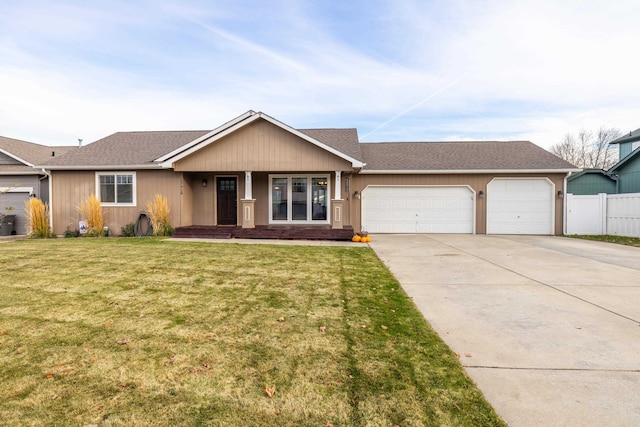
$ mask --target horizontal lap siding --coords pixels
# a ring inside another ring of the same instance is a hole
[[[222,172],[253,171],[257,172],[292,171],[320,171],[351,170],[351,164],[335,155],[283,129],[263,120],[259,120],[220,139],[201,149],[195,153],[175,163],[176,171],[213,171]]]
[[[181,225],[181,173],[166,171],[136,171],[136,206],[116,207],[103,207],[104,222],[115,235],[119,235],[123,226],[129,223],[134,223],[141,211],[146,211],[145,204],[152,200],[155,194],[160,194],[166,197],[169,202],[171,223],[174,227]],[[52,199],[54,230],[55,234],[63,234],[67,228],[73,231],[78,229],[78,223],[82,218],[77,208],[96,191],[95,182],[95,171],[53,171]]]
[[[418,175],[408,174],[406,175],[354,175],[351,181],[350,196],[351,220],[355,230],[361,228],[361,201],[352,197],[355,190],[361,192],[369,185],[396,185],[400,186],[421,185],[466,185],[470,187],[477,193],[482,190],[486,195],[482,198],[476,197],[476,234],[486,234],[486,199],[487,185],[493,178],[510,177],[548,177],[555,185],[556,191],[563,189],[565,174],[466,174]],[[562,199],[556,199],[555,210],[555,234],[562,234],[563,208]]]

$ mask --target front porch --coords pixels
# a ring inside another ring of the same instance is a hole
[[[329,225],[325,226],[300,226],[278,225],[256,225],[255,228],[244,228],[237,226],[193,226],[177,227],[174,232],[173,238],[196,238],[219,239],[244,238],[245,239],[271,239],[294,240],[332,240],[343,241],[350,240],[354,234],[353,228],[349,226],[345,226],[340,229],[333,228]]]

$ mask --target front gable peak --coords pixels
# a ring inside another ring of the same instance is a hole
[[[250,110],[245,113],[237,117],[217,128],[155,160],[155,162],[160,164],[163,168],[172,168],[175,163],[199,151],[204,149],[213,143],[233,134],[261,120],[267,122],[285,132],[307,142],[316,147],[341,159],[350,163],[353,168],[361,168],[364,166],[362,161],[353,156],[346,153],[342,150],[336,148],[310,135],[313,132],[306,132],[295,129],[261,112],[257,112]]]

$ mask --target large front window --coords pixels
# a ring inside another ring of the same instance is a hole
[[[271,208],[270,217],[270,223],[328,223],[328,209],[329,197],[328,176],[302,176],[296,175],[292,176],[272,175],[270,179],[271,190],[270,197],[270,204]]]
[[[97,184],[97,196],[102,205],[119,205],[130,206],[135,205],[135,172],[117,173],[108,173],[96,172]]]

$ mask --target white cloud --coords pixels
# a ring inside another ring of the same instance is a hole
[[[0,5],[0,134],[49,144],[72,143],[82,136],[87,142],[120,130],[211,128],[249,109],[259,109],[296,127],[358,127],[360,135],[371,134],[366,140],[485,139],[530,139],[546,148],[580,127],[616,126],[625,131],[639,127],[640,107],[636,107],[640,83],[631,60],[640,31],[633,21],[640,7],[633,2],[526,2],[402,1],[356,2],[340,5],[283,1],[249,7],[243,2],[220,3],[214,8],[199,2],[164,3],[112,2],[99,5],[70,0],[54,4],[39,1]],[[466,78],[449,85],[463,74]]]

